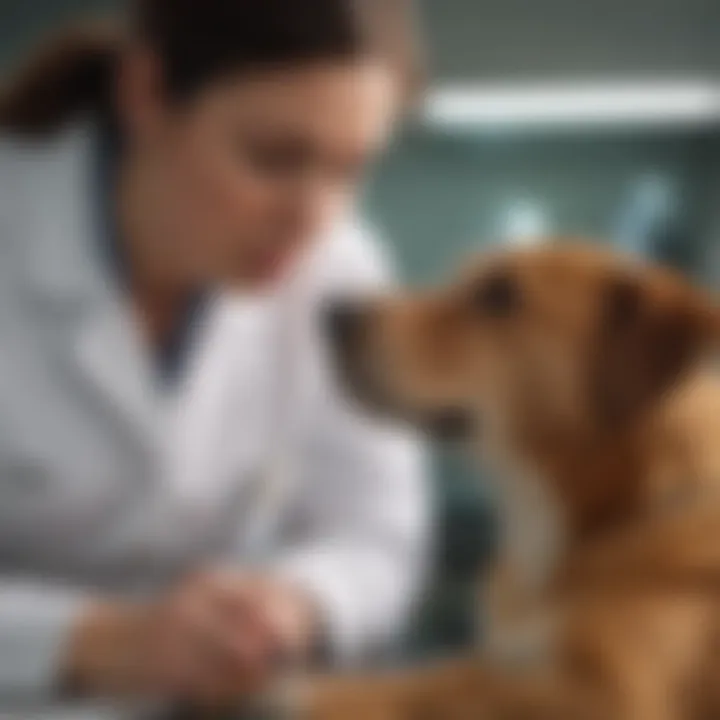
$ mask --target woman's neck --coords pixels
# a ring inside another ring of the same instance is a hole
[[[166,239],[158,236],[163,233],[162,224],[157,217],[157,208],[153,206],[153,192],[142,170],[130,157],[120,162],[117,170],[115,215],[117,238],[124,264],[125,282],[131,300],[138,312],[144,331],[153,344],[162,343],[173,331],[182,314],[188,298],[196,289],[190,280],[173,271],[172,261],[162,249],[166,244]]]

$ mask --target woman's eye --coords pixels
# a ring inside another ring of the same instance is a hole
[[[473,300],[473,306],[475,310],[489,317],[507,317],[516,311],[520,304],[520,290],[517,282],[511,274],[503,272],[495,274],[483,279],[474,291]]]

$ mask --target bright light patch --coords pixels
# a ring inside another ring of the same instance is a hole
[[[512,203],[505,209],[500,218],[500,235],[503,240],[514,245],[524,246],[537,244],[547,237],[550,231],[550,226],[547,214],[540,204],[530,200],[520,200]]]
[[[676,82],[639,82],[565,83],[522,85],[468,85],[443,87],[430,94],[425,107],[425,118],[431,125],[451,127],[556,127],[629,126],[685,126],[710,125],[720,122],[720,86],[707,80]]]

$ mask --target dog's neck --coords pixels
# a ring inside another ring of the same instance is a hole
[[[501,521],[501,563],[510,567],[515,578],[528,590],[541,587],[554,572],[563,555],[568,542],[566,510],[554,489],[531,463],[518,462],[517,457],[513,463],[501,463],[496,475],[497,479],[496,495]]]
[[[673,392],[651,413],[624,432],[601,438],[559,438],[558,443],[544,441],[512,456],[514,461],[504,468],[500,482],[501,508],[505,530],[504,547],[506,558],[531,586],[539,586],[550,580],[568,555],[589,544],[606,539],[632,525],[636,525],[689,502],[704,501],[710,493],[720,492],[720,381],[715,374],[698,373]]]

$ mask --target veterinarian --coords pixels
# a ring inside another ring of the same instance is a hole
[[[322,308],[336,293],[375,291],[389,280],[383,252],[353,214],[353,200],[368,162],[384,147],[406,105],[413,80],[415,51],[412,20],[403,0],[139,0],[121,29],[72,30],[48,44],[4,87],[0,102],[0,612],[0,708],[54,706],[79,699],[165,697],[203,703],[235,698],[263,686],[283,662],[322,656],[341,662],[362,658],[393,638],[408,613],[422,560],[426,527],[421,454],[412,439],[361,414],[336,388],[322,349]]]

